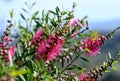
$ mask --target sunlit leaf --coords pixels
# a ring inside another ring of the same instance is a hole
[[[28,69],[26,70],[13,70],[10,74],[14,77],[16,77],[20,75],[29,73],[31,71]]]

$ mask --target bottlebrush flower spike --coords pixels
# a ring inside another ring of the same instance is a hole
[[[119,54],[114,58],[112,58],[106,62],[104,63],[106,64],[103,64],[98,67],[99,66],[95,67],[92,71],[91,69],[87,74],[81,76],[80,79],[82,79],[84,81],[83,79],[87,78],[84,76],[87,75],[85,76],[89,75],[89,77],[92,77],[90,78],[94,77],[95,81],[98,81],[96,80],[100,77],[98,76],[103,76],[103,72],[105,72],[105,70],[108,70],[108,67],[112,67],[112,65],[114,62],[115,61],[119,59],[120,58],[120,54]],[[94,80],[93,79],[93,81],[94,81]]]
[[[76,19],[72,20],[70,24],[73,26],[71,27],[76,27],[80,21],[80,19]]]
[[[39,29],[35,34],[35,35],[32,41],[32,44],[38,44],[41,40],[42,42],[42,36],[44,36],[44,34],[43,30]]]
[[[16,50],[15,46],[11,46],[11,48],[10,46],[8,51],[11,55],[12,56],[16,55],[15,54],[15,48]]]
[[[43,59],[48,60],[54,60],[59,54],[60,50],[62,47],[63,43],[63,39],[59,37],[58,37],[53,34],[53,35],[50,36],[46,41],[42,41],[39,45],[37,49],[36,56],[37,59],[39,60],[43,58]]]
[[[83,40],[83,42],[80,47],[80,49],[84,51],[91,56],[98,55],[96,54],[100,53],[100,49],[99,46],[104,44],[104,41],[108,39],[105,38],[105,36],[101,36],[99,37],[91,38],[87,38]]]
[[[3,40],[6,42],[9,42],[10,39],[9,36],[5,36]]]
[[[80,77],[80,81],[99,81],[93,77],[90,77],[90,76],[86,74],[82,74]]]
[[[10,46],[12,47],[9,47],[8,51],[8,55],[6,55],[6,61],[9,61],[10,60],[9,53],[11,57],[11,58],[15,56],[15,48],[16,50],[15,46]]]

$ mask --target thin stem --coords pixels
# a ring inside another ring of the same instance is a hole
[[[114,34],[116,31],[120,29],[120,26],[118,27],[109,34]]]
[[[86,27],[87,28],[83,30],[74,35],[69,37],[70,38],[65,39],[65,41],[66,41],[72,38],[73,37],[74,37],[79,34],[83,33],[90,28]]]
[[[83,52],[82,52],[76,56],[66,67],[62,70],[60,74],[62,74],[68,67],[72,65],[74,61],[78,59],[79,57]]]
[[[108,60],[104,66],[104,64],[99,67],[100,68],[94,68],[94,70],[90,70],[88,73],[89,76],[90,74],[90,77],[93,77],[97,79],[99,76],[100,74],[102,77],[103,74],[101,73],[105,72],[105,69],[106,71],[108,67],[112,67],[113,62],[119,59],[120,57],[120,51],[116,57],[109,60],[109,62]]]

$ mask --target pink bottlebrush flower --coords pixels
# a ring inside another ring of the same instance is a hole
[[[61,48],[62,48],[63,43],[63,39],[62,39],[58,37],[57,38],[54,34],[50,36],[47,41],[43,41],[38,47],[36,55],[36,58],[39,60],[42,58],[46,60],[53,60],[57,57],[59,53]]]
[[[8,53],[9,54],[11,55],[11,57],[15,56],[15,48],[16,50],[15,46],[11,46],[10,48],[9,46]],[[5,57],[6,61],[10,61],[10,59],[9,55],[6,55]]]
[[[43,30],[38,30],[35,34],[35,35],[32,41],[32,44],[37,44],[42,40],[42,36],[44,36],[44,34]]]
[[[76,27],[80,21],[80,19],[75,19],[71,21],[71,23],[72,27]]]
[[[80,77],[80,81],[87,81],[88,79],[88,75],[86,74],[82,74]]]
[[[0,47],[5,48],[5,43],[1,43],[0,46]]]
[[[9,42],[10,38],[7,36],[6,36],[2,39],[6,42]]]
[[[5,55],[5,60],[8,61],[10,60],[8,54],[6,57]]]
[[[44,58],[48,50],[47,50],[45,42],[44,41],[38,46],[37,51],[36,57],[39,61],[39,59]]]
[[[7,54],[7,50],[3,49],[3,54]]]
[[[15,46],[11,46],[11,48],[10,46],[8,51],[11,55],[12,56],[16,55],[15,54],[15,48],[16,50]]]
[[[82,74],[80,77],[80,81],[99,81],[93,77],[90,77],[86,74]]]
[[[61,48],[62,48],[63,42],[64,41],[60,38],[57,38],[57,43],[53,46],[52,47],[52,48],[48,55],[47,54],[47,59],[50,60],[54,60],[56,57],[56,55],[57,57],[59,53]]]
[[[89,38],[84,39],[83,43],[80,48],[85,51],[91,56],[93,56],[101,52],[100,51],[99,45],[102,45],[104,43],[100,40],[105,40],[105,37],[104,39],[100,37],[101,38],[96,38],[93,40]]]

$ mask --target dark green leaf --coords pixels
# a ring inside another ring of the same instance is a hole
[[[72,29],[71,34],[73,34],[74,33],[76,29],[74,29],[76,28]]]
[[[86,62],[90,62],[91,61],[83,57],[81,57],[79,58]]]
[[[69,68],[66,69],[68,70],[81,70],[82,68],[76,65],[74,65]]]
[[[26,21],[26,19],[22,13],[20,13],[20,15],[22,18],[22,19]]]
[[[56,8],[56,13],[58,17],[60,10],[58,6]]]
[[[28,12],[26,9],[22,8],[22,9],[25,13],[29,13]]]
[[[70,18],[71,17],[67,17],[62,20],[69,20]]]
[[[61,63],[62,69],[64,66],[64,61],[65,60],[61,59]]]
[[[88,27],[88,24],[89,26],[87,19],[86,21],[86,27]]]
[[[83,20],[89,17],[87,16],[86,15],[83,19]]]
[[[55,15],[58,15],[53,11],[49,10],[49,12]]]
[[[74,1],[73,6],[74,9],[77,5]]]
[[[66,38],[70,37],[71,35],[71,33],[68,33],[66,36]]]
[[[46,25],[48,23],[49,15],[49,14],[48,12],[45,19]]]
[[[32,19],[36,17],[38,15],[39,11],[37,11],[33,14]]]
[[[44,9],[42,12],[42,20],[44,20]]]
[[[51,21],[51,23],[55,28],[57,25],[56,23],[53,18]]]
[[[36,24],[36,27],[40,28],[38,27],[43,27],[42,24],[35,20]]]

